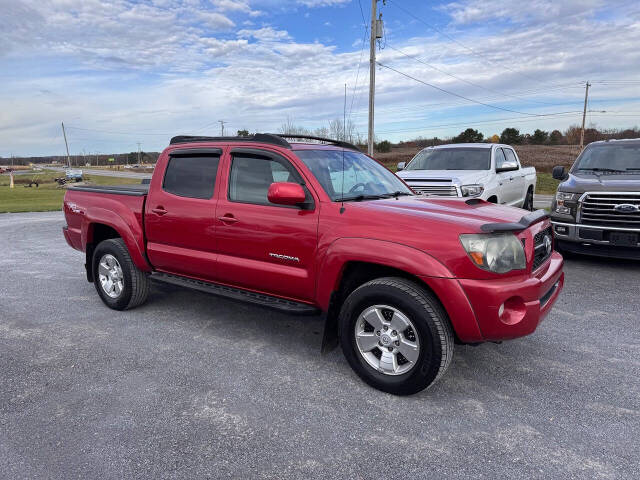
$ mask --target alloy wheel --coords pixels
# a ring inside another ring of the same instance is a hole
[[[355,324],[355,340],[358,351],[367,364],[379,372],[388,375],[402,375],[411,370],[416,364],[420,355],[420,342],[417,334],[417,330],[411,320],[402,312],[395,307],[384,305],[375,305],[365,309],[359,316]]]
[[[122,269],[117,259],[112,254],[104,254],[99,261],[99,268],[98,277],[103,291],[111,298],[118,298],[121,294],[124,288],[124,277]]]

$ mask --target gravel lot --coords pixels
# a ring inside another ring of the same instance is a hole
[[[317,318],[297,318],[187,290],[157,284],[148,303],[132,312],[114,312],[102,305],[92,285],[84,280],[83,255],[67,247],[60,230],[64,221],[61,213],[0,214],[0,478],[323,478],[358,479],[433,478],[640,478],[640,263],[570,257],[566,263],[567,286],[552,313],[533,336],[504,343],[458,348],[451,368],[443,380],[428,390],[408,398],[394,397],[369,388],[355,377],[338,349],[325,357],[319,354],[322,324]]]

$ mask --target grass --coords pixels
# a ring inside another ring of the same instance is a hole
[[[61,210],[65,189],[59,188],[53,179],[65,174],[61,172],[49,172],[45,171],[36,175],[18,175],[14,176],[15,188],[9,189],[9,175],[1,175],[0,180],[0,213],[10,213]],[[140,183],[139,179],[115,177],[90,176],[85,179],[94,184],[133,184]],[[39,187],[26,188],[24,185],[35,178],[41,183]]]
[[[547,194],[554,195],[560,182],[557,180],[553,179],[550,173],[543,173],[537,172],[537,179],[536,194]]]

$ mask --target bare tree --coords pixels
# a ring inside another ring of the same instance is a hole
[[[302,135],[309,134],[309,130],[304,127],[295,125],[293,118],[288,115],[284,123],[281,125],[279,133],[286,135],[286,134],[297,135]]]
[[[347,119],[346,124],[344,124],[343,120],[339,117],[329,121],[329,128],[328,128],[330,137],[337,140],[346,141],[352,143],[356,143],[359,141],[360,137],[356,130],[355,124],[351,119]]]

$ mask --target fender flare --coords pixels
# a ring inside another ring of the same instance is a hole
[[[347,262],[357,261],[377,264],[398,269],[414,276],[434,293],[443,306],[448,315],[452,326],[461,340],[468,342],[482,341],[482,336],[472,307],[457,280],[448,268],[434,257],[423,251],[403,244],[366,238],[340,238],[327,247],[318,271],[317,300],[323,311],[327,312],[326,316],[322,347],[323,354],[337,346],[337,318],[340,310],[336,304],[338,290]]]
[[[400,243],[359,237],[344,237],[336,240],[327,247],[318,269],[317,295],[316,296],[317,302],[324,311],[328,310],[332,292],[337,291],[346,264],[353,261],[371,263],[398,269],[406,272],[417,277],[422,276],[448,278],[454,277],[447,267],[438,260],[421,250]]]
[[[144,245],[144,235],[142,227],[135,213],[118,202],[113,201],[105,198],[101,203],[101,207],[90,207],[86,210],[81,227],[81,238],[83,246],[93,243],[93,225],[98,224],[106,225],[114,229],[120,236],[123,240],[136,267],[143,271],[148,272],[152,271],[152,266],[147,262]]]

